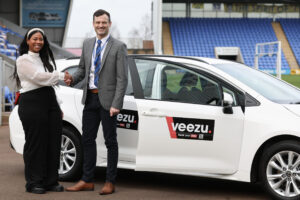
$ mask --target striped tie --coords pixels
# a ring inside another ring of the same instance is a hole
[[[98,44],[96,50],[96,54],[94,62],[95,69],[94,74],[94,83],[96,87],[98,86],[98,82],[99,78],[98,73],[100,71],[101,63],[101,40],[98,40],[97,43]]]

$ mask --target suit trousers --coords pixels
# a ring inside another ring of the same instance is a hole
[[[37,89],[20,94],[18,113],[25,133],[25,142],[23,155],[25,168],[26,189],[30,190],[33,187],[46,187],[53,186],[58,184],[58,174],[60,151],[62,128],[62,118],[61,111],[58,105],[54,89],[51,87],[44,87]]]
[[[96,140],[100,122],[102,122],[103,131],[103,135],[105,140],[105,144],[107,149],[107,159],[106,182],[115,183],[117,173],[118,153],[118,148],[116,128],[117,121],[116,120],[116,116],[110,117],[110,112],[102,107],[99,100],[98,94],[88,92],[83,112],[83,116],[82,120],[83,126],[82,131],[83,129],[82,141],[84,157],[83,160],[83,173],[82,180],[86,182],[90,182],[94,181],[94,174],[96,165],[97,153]]]

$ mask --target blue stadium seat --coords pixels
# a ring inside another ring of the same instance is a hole
[[[11,111],[13,109],[14,105],[15,97],[15,93],[11,92],[7,86],[4,86],[3,90],[4,89],[5,105],[7,105],[9,107],[9,111]]]
[[[300,63],[300,49],[299,45],[300,39],[299,32],[300,34],[300,19],[279,19],[279,21],[283,29],[291,47],[298,63],[299,65]]]
[[[6,34],[9,33],[13,35],[18,35],[16,36],[23,37],[19,35],[19,34],[12,31],[6,28],[0,26],[0,54],[3,54],[14,60],[16,60],[17,56],[18,56],[17,49],[18,49],[18,45],[9,43],[6,38],[7,38]]]
[[[248,18],[246,19],[236,18],[237,19],[229,18],[166,18],[164,20],[169,22],[174,52],[175,55],[194,56],[215,57],[214,52],[214,47],[219,46],[227,47],[234,46],[240,47],[246,65],[253,66],[254,64],[255,43],[271,42],[278,41],[271,25],[272,19],[256,19]],[[263,57],[259,59],[259,63],[262,69],[275,69],[276,65],[276,56],[271,57]],[[290,69],[283,53],[282,54],[282,67],[286,69]],[[299,29],[296,33],[300,33]]]
[[[9,43],[7,45],[8,50],[9,49],[13,49],[14,50],[18,49],[18,45]]]

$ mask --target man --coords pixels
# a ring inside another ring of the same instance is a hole
[[[83,175],[80,181],[75,185],[66,189],[68,191],[94,190],[94,185],[93,181],[96,162],[96,139],[99,126],[102,121],[104,139],[107,150],[107,162],[106,181],[104,186],[100,192],[101,195],[110,194],[115,191],[115,181],[117,172],[118,154],[118,148],[116,128],[116,117],[123,105],[123,100],[127,84],[127,75],[128,71],[127,60],[127,49],[125,44],[115,39],[108,33],[111,26],[111,22],[110,15],[107,11],[100,9],[93,14],[93,25],[97,36],[84,41],[78,70],[70,78],[65,80],[68,85],[77,83],[83,79],[85,80],[84,84],[82,102],[84,106],[82,122],[83,124],[82,130],[83,130],[82,140],[84,156],[83,169]]]

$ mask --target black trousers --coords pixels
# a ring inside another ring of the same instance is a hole
[[[57,102],[55,93],[53,87],[44,87],[37,89],[20,94],[18,113],[22,123],[25,134],[25,142],[23,155],[25,166],[25,170],[26,188],[29,189],[36,186],[41,187],[46,187],[58,184],[58,174],[60,151],[62,128],[62,118],[61,111]]]
[[[110,113],[101,106],[98,95],[90,92],[88,92],[83,112],[83,116],[82,120],[83,126],[83,132],[82,141],[84,156],[83,169],[83,173],[82,180],[86,182],[92,182],[94,178],[94,170],[95,172],[97,154],[96,139],[100,123],[102,120],[103,133],[107,150],[107,162],[106,181],[108,182],[115,183],[117,173],[118,153],[118,148],[116,128],[117,121],[116,120],[116,116],[110,117]]]

